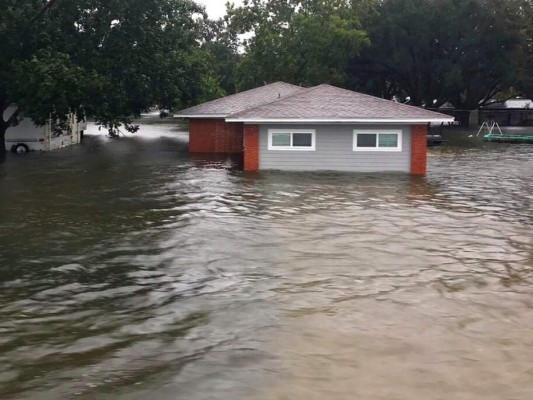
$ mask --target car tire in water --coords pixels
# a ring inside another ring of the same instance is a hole
[[[18,154],[25,154],[29,152],[30,151],[29,147],[26,144],[20,143],[12,146],[11,149],[12,152]]]

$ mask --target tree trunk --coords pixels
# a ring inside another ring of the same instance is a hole
[[[5,124],[0,122],[0,162],[3,155],[4,156],[6,152],[5,135],[7,128]]]
[[[5,134],[7,130],[7,129],[6,125],[0,121],[0,164],[4,163],[6,160],[7,156],[5,140]]]
[[[15,112],[6,120],[0,117],[0,155],[5,155],[7,150],[6,148],[5,137],[6,132],[9,127],[14,126],[17,121],[18,117],[20,114],[20,109],[16,108]],[[3,114],[7,107],[3,107],[5,108],[0,112]]]
[[[460,125],[461,126],[465,127],[469,127],[470,125],[470,111],[462,110],[458,112],[458,117]]]

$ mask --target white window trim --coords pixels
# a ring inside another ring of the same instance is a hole
[[[353,137],[353,152],[402,152],[402,130],[387,130],[369,129],[367,130],[354,130]],[[398,147],[378,147],[379,143],[379,134],[398,134]],[[376,134],[376,147],[357,147],[357,140],[358,134]]]
[[[316,129],[268,129],[268,150],[277,151],[316,151]],[[309,147],[293,147],[292,144],[293,140],[292,138],[294,133],[306,133],[312,135],[312,145]],[[287,133],[291,135],[291,146],[272,146],[272,135],[279,133]]]

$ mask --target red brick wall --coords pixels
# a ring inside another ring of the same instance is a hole
[[[427,125],[412,125],[411,128],[411,175],[425,175],[427,167]]]
[[[228,123],[221,119],[189,119],[189,153],[242,153],[243,149],[243,123]]]
[[[244,171],[259,171],[259,125],[244,125]]]

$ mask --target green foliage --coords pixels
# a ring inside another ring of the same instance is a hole
[[[307,86],[324,82],[372,93],[386,98],[409,96],[415,105],[438,106],[450,100],[458,108],[476,108],[501,92],[533,93],[533,83],[530,71],[533,60],[533,17],[532,0],[307,0],[246,0],[242,7],[228,9],[226,32],[234,40],[241,35],[241,56],[225,65],[235,65],[235,80],[238,87],[244,89],[279,80]]]
[[[49,8],[40,0],[5,0],[0,20],[0,107],[3,111],[10,104],[17,104],[25,114],[41,124],[51,115],[61,118],[69,112],[86,113],[113,131],[122,123],[128,124],[129,118],[155,104],[165,108],[178,108],[188,106],[204,95],[206,76],[211,73],[211,66],[206,60],[206,53],[201,48],[202,34],[198,20],[204,11],[191,0],[72,0],[48,1]],[[0,129],[11,122],[2,120]]]
[[[456,107],[471,109],[487,101],[499,91],[508,87],[514,78],[517,47],[522,39],[519,27],[523,24],[521,0],[383,0],[377,9],[378,13],[363,22],[373,44],[353,66],[352,74],[361,87],[373,92],[388,95],[402,93],[411,97],[414,104],[432,105],[435,98],[438,105],[450,100]]]
[[[227,94],[222,88],[219,81],[214,75],[208,75],[203,78],[202,83],[202,92],[201,96],[197,99],[199,103],[207,102],[219,98],[223,97]]]
[[[517,78],[515,85],[517,90],[526,97],[533,98],[533,75],[532,71],[533,65],[533,1],[528,1],[526,0],[522,3],[521,7],[523,14],[523,23],[520,30],[522,39],[519,43],[519,46],[514,58],[517,62]]]
[[[233,33],[229,27],[226,19],[220,19],[215,21],[211,20],[206,21],[204,37],[205,41],[203,49],[208,52],[211,58],[211,63],[212,69],[211,78],[219,83],[221,91],[227,94],[234,94],[237,90],[236,67],[241,57],[239,53],[238,40],[237,35]]]
[[[323,0],[289,1],[277,0],[253,0],[242,7],[230,11],[229,16],[230,26],[235,34],[254,34],[251,38],[243,42],[245,53],[237,68],[238,79],[242,88],[252,87],[265,83],[279,80],[302,85],[310,85],[325,83],[343,85],[348,81],[347,69],[350,59],[358,54],[362,47],[369,43],[350,2],[342,0],[327,1]]]

